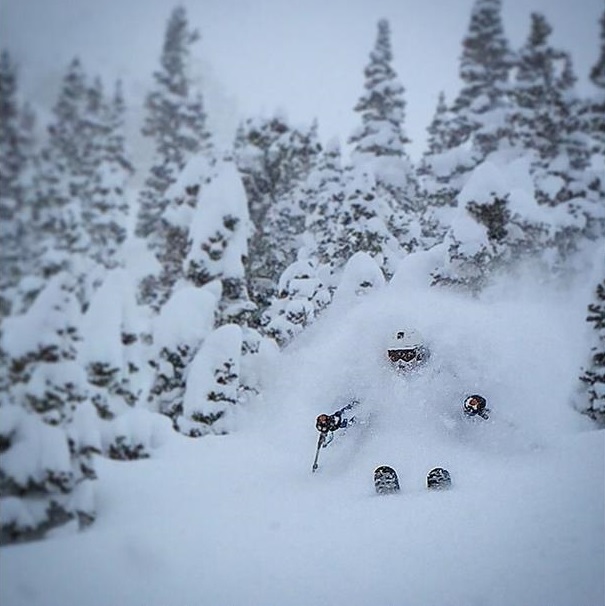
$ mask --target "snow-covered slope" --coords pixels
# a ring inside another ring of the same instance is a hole
[[[577,283],[572,291],[536,286],[532,280],[502,283],[475,302],[394,278],[391,284],[353,302],[333,306],[278,357],[263,402],[240,416],[240,430],[228,436],[188,439],[170,431],[152,459],[126,463],[99,459],[97,522],[86,532],[3,549],[0,558],[0,602],[3,606],[308,605],[476,605],[599,606],[603,603],[605,436],[569,407],[581,356],[584,286]],[[384,346],[393,331],[409,325],[422,331],[433,352],[427,367],[412,377],[396,376],[384,361]],[[321,453],[318,473],[310,473],[316,444],[315,415],[338,408],[352,397],[360,398],[356,423]],[[372,470],[385,462],[399,470],[402,492],[382,498],[373,493]],[[486,396],[493,413],[489,421],[469,422],[459,412],[463,396],[478,392]],[[426,472],[439,464],[451,470],[454,487],[450,492],[428,493],[424,487]]]

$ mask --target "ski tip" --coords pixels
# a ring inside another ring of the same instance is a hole
[[[446,490],[452,487],[451,473],[447,469],[440,467],[436,467],[429,471],[426,479],[427,489],[432,490]]]
[[[396,471],[392,467],[385,465],[379,465],[374,471],[374,484],[376,492],[380,495],[391,494],[398,492],[400,490],[399,479]]]

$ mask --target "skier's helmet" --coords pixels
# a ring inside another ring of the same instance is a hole
[[[403,329],[396,332],[388,346],[387,353],[390,362],[400,370],[412,369],[425,362],[428,358],[429,353],[419,332],[413,329]]]
[[[481,413],[485,411],[487,404],[486,399],[482,396],[477,394],[473,394],[465,399],[463,405],[465,413],[469,415],[476,415]]]
[[[439,467],[433,469],[428,473],[427,478],[427,488],[432,489],[448,489],[451,485],[451,478],[450,474],[446,469]]]

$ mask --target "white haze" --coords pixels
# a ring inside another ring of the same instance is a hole
[[[410,152],[415,158],[422,152],[426,129],[436,106],[438,93],[443,89],[451,100],[459,87],[458,66],[462,39],[467,29],[472,0],[304,0],[205,0],[201,2],[184,1],[192,25],[198,27],[203,39],[197,44],[193,67],[205,92],[210,119],[219,129],[224,142],[228,142],[239,119],[284,109],[291,120],[308,124],[317,117],[324,140],[336,136],[345,142],[356,123],[353,108],[362,91],[364,68],[375,37],[377,19],[385,17],[391,21],[395,69],[406,89],[407,111],[406,130],[413,141]],[[22,90],[46,110],[54,104],[58,82],[71,59],[78,54],[89,72],[103,76],[108,84],[117,77],[123,78],[132,110],[137,109],[143,99],[159,57],[166,20],[175,3],[171,0],[77,0],[4,0],[0,5],[0,41],[14,53],[21,69]],[[588,74],[598,55],[598,21],[603,8],[601,0],[504,0],[503,19],[506,33],[515,49],[523,43],[529,30],[529,13],[543,11],[553,26],[552,44],[572,52],[581,92],[588,90]]]

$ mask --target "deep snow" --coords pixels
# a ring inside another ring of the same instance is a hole
[[[461,606],[472,605],[600,606],[604,603],[605,436],[569,406],[586,340],[584,316],[590,283],[578,280],[568,288],[555,287],[530,276],[500,283],[475,301],[399,279],[355,302],[336,303],[274,360],[263,401],[239,414],[239,430],[227,437],[184,438],[165,427],[163,444],[149,460],[125,463],[98,459],[97,522],[83,534],[61,534],[45,541],[3,548],[0,554],[0,603],[4,606],[50,606],[339,605]],[[397,376],[384,362],[384,345],[394,330],[410,325],[422,331],[433,352],[428,366],[410,377]],[[310,473],[316,442],[315,415],[339,408],[350,397],[358,397],[357,422],[321,453],[318,473]],[[384,498],[374,495],[371,471],[381,463],[397,468],[403,491]],[[463,396],[476,392],[486,395],[493,414],[488,422],[465,420],[459,413]],[[438,464],[451,470],[454,486],[450,492],[430,493],[423,487],[427,471]]]

